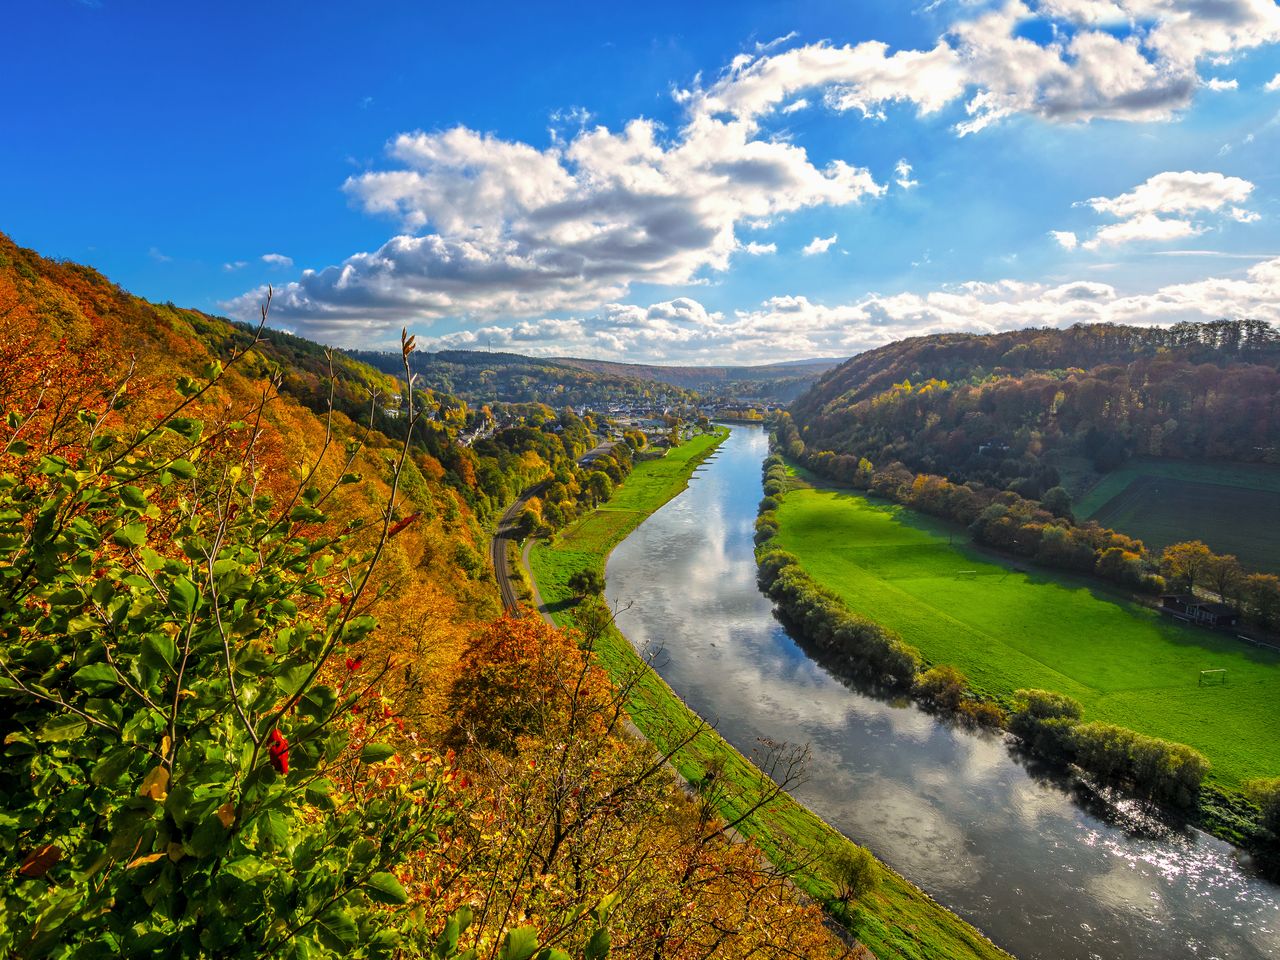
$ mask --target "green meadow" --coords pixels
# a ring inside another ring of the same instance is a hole
[[[566,582],[576,570],[603,569],[608,556],[644,519],[685,488],[697,465],[710,455],[728,431],[686,442],[662,459],[640,462],[611,500],[558,535],[552,543],[538,541],[530,552],[530,570],[546,605],[559,625],[574,626],[574,600]],[[731,821],[751,807],[764,789],[759,772],[731,745],[696,716],[652,669],[647,669],[624,635],[611,628],[596,646],[601,662],[615,679],[643,670],[631,693],[628,710],[637,728],[660,749],[667,750],[692,734],[694,738],[672,756],[672,764],[688,782],[698,782],[713,766],[720,770],[721,781],[735,787],[727,791],[720,813]],[[882,866],[878,885],[845,919],[851,931],[882,960],[1007,960],[1010,956],[892,870]],[[776,862],[797,865],[796,883],[817,900],[829,900],[835,892],[824,862],[831,852],[847,842],[842,835],[785,793],[781,799],[743,821],[738,828]]]
[[[895,505],[850,492],[804,487],[788,491],[778,511],[780,534],[770,545],[792,552],[815,579],[840,595],[851,609],[899,632],[933,664],[952,664],[964,672],[976,690],[1006,700],[1018,688],[1044,688],[1072,696],[1084,705],[1086,719],[1105,721],[1197,748],[1211,760],[1211,778],[1226,788],[1237,789],[1244,780],[1280,773],[1280,655],[1226,636],[1165,621],[1158,613],[1084,579],[997,559],[970,544],[964,531]],[[1226,685],[1199,685],[1200,670],[1227,669]]]
[[[1280,466],[1263,464],[1192,463],[1178,461],[1141,459],[1130,462],[1102,478],[1076,505],[1076,514],[1142,539],[1149,547],[1157,550],[1176,542],[1192,539],[1204,540],[1216,552],[1234,554],[1249,568],[1275,572],[1280,570]]]

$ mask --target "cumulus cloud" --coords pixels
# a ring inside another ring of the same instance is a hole
[[[920,114],[931,114],[962,98],[969,118],[956,125],[961,134],[974,133],[1012,114],[1030,113],[1052,121],[1079,121],[1100,118],[1139,121],[1164,120],[1189,103],[1198,85],[1215,90],[1234,89],[1236,82],[1212,78],[1202,82],[1197,71],[1203,59],[1222,66],[1242,51],[1280,41],[1280,10],[1272,0],[1008,0],[997,7],[959,21],[929,50],[893,50],[876,40],[842,47],[823,42],[767,54],[738,56],[728,71],[705,90],[684,91],[684,97],[699,110],[747,119],[762,117],[799,94],[819,89],[828,108],[882,119],[890,103],[912,104]],[[1032,22],[1047,27],[1052,39],[1039,43],[1024,27]]]
[[[294,262],[292,258],[278,253],[268,253],[261,256],[261,261],[273,267],[289,268],[293,266]]]
[[[792,114],[808,108],[811,103],[805,98],[799,98],[782,108],[781,111],[784,114]]]
[[[1114,197],[1094,197],[1082,203],[1098,212],[1117,218],[1119,222],[1100,227],[1082,246],[1092,251],[1104,246],[1146,241],[1166,241],[1194,236],[1205,232],[1209,227],[1190,218],[1196,215],[1221,214],[1239,222],[1253,222],[1260,215],[1237,205],[1246,201],[1254,189],[1254,184],[1247,180],[1215,172],[1171,171],[1154,175],[1132,190]]]
[[[633,282],[667,285],[696,283],[706,271],[724,271],[740,244],[735,232],[806,207],[848,205],[884,192],[868,171],[837,160],[817,167],[799,145],[757,137],[752,124],[698,115],[670,138],[651,120],[634,120],[617,132],[598,125],[542,149],[460,127],[440,132],[402,134],[388,146],[392,169],[363,173],[346,181],[347,195],[364,211],[396,218],[404,232],[374,251],[357,254],[278,289],[273,304],[273,321],[333,343],[395,331],[406,320],[534,314],[591,307],[623,296]],[[227,305],[234,313],[249,314],[263,293],[258,289]]]
[[[749,242],[740,248],[748,254],[757,256],[776,253],[777,248],[775,243],[767,243]]]
[[[910,189],[919,185],[919,181],[912,178],[913,166],[904,158],[899,160],[895,166],[895,181],[900,188],[905,190]]]
[[[1050,236],[1063,248],[1067,250],[1073,250],[1078,246],[1079,242],[1077,235],[1073,232],[1069,231],[1056,231],[1050,231]]]
[[[1273,92],[1280,91],[1280,73],[1278,73],[1265,85],[1264,89],[1268,92]]]
[[[1029,327],[1065,327],[1077,323],[1109,322],[1150,326],[1239,316],[1280,323],[1280,258],[1258,261],[1240,277],[1216,277],[1162,286],[1150,291],[1123,293],[1114,285],[1087,280],[1048,285],[1014,280],[960,283],[926,293],[871,294],[849,303],[828,306],[798,295],[776,296],[751,309],[727,313],[708,311],[694,299],[682,298],[646,306],[615,304],[569,319],[545,319],[466,330],[423,341],[427,349],[477,347],[489,340],[497,347],[548,356],[576,355],[678,363],[754,362],[821,356],[849,355],[909,336],[948,332],[992,332]]]
[[[819,254],[826,253],[838,238],[838,234],[833,234],[829,237],[824,238],[818,237],[814,237],[811,242],[804,247],[801,252],[805,256],[811,256]]]
[[[1239,85],[1236,79],[1226,80],[1214,77],[1206,81],[1204,85],[1209,89],[1215,92],[1232,91],[1237,90]]]

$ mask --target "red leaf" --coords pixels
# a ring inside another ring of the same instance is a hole
[[[62,854],[60,848],[55,844],[51,843],[43,846],[34,851],[25,858],[19,869],[19,873],[24,876],[33,878],[45,875],[61,858]]]

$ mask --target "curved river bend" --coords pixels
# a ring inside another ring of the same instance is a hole
[[[1023,960],[1172,960],[1185,957],[1237,960],[1280,956],[1280,889],[1251,875],[1235,861],[1231,847],[1199,833],[1171,830],[1097,801],[1083,805],[1068,782],[1029,771],[997,736],[949,727],[909,704],[895,704],[851,690],[807,657],[772,615],[772,604],[756,588],[752,538],[767,438],[759,427],[736,427],[719,452],[700,469],[687,490],[658,511],[613,552],[607,567],[608,599],[632,606],[619,616],[619,626],[640,649],[662,647],[655,666],[677,693],[745,754],[763,737],[813,745],[809,782],[795,793],[799,799]]]

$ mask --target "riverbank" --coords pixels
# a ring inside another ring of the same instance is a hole
[[[760,506],[769,508],[768,547],[792,558],[817,590],[829,592],[834,602],[904,642],[924,657],[925,665],[958,670],[971,693],[1013,710],[1017,689],[1038,688],[1069,696],[1092,724],[1079,726],[1080,731],[1103,730],[1108,737],[1157,737],[1173,764],[1189,746],[1203,755],[1196,763],[1210,770],[1201,787],[1194,787],[1174,769],[1160,782],[1127,784],[1160,799],[1176,822],[1189,822],[1254,854],[1269,872],[1274,872],[1274,849],[1261,827],[1258,811],[1240,791],[1247,780],[1268,775],[1280,761],[1273,744],[1280,727],[1270,707],[1280,689],[1280,655],[1239,644],[1231,637],[1174,625],[1109,585],[1023,561],[1018,563],[970,542],[964,528],[880,498],[812,477],[802,468],[789,463],[785,488]],[[1203,669],[1221,669],[1234,679],[1231,685],[1197,683]],[[1240,729],[1268,731],[1273,737],[1238,737]],[[1064,762],[1072,757],[1048,750],[1046,760]]]
[[[684,489],[697,466],[714,452],[728,432],[693,439],[661,459],[641,463],[609,502],[558,535],[553,543],[538,543],[529,553],[533,578],[557,623],[573,626],[573,597],[567,586],[568,578],[582,569],[603,572],[609,553],[650,515]],[[892,870],[880,864],[878,887],[844,917],[850,930],[879,957],[913,960],[951,960],[955,958],[1009,958],[972,926],[944,908]],[[818,901],[834,903],[830,856],[849,841],[802,805],[785,795],[763,812],[746,818],[737,828],[777,861],[798,866],[796,882]],[[731,821],[753,806],[763,788],[760,773],[714,730],[705,729],[672,758],[677,770],[691,783],[701,782],[709,770],[717,770],[720,782],[729,784],[720,813]],[[661,749],[693,732],[701,722],[655,672],[647,669],[634,688],[629,708],[635,725]],[[621,632],[610,630],[597,646],[603,663],[615,677],[628,676],[644,663]]]

